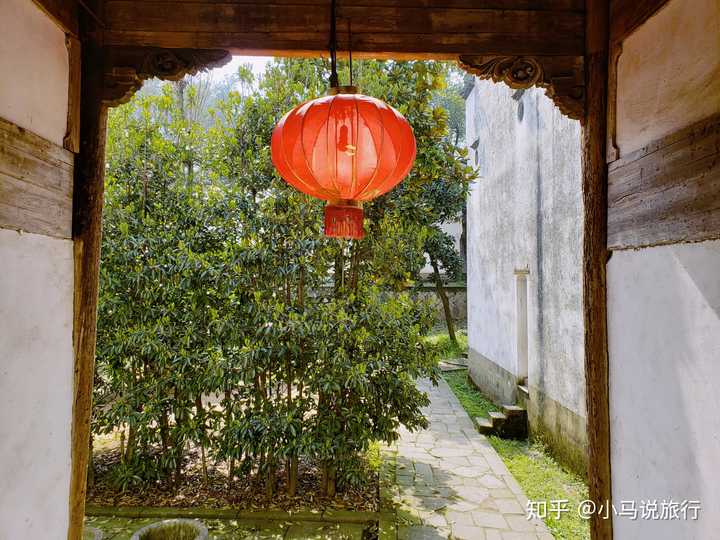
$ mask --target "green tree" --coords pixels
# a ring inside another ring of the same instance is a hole
[[[428,306],[414,299],[406,289],[416,281],[436,223],[450,217],[449,197],[463,197],[472,174],[449,137],[445,112],[433,104],[433,96],[443,87],[448,69],[441,63],[368,61],[359,63],[356,78],[365,91],[391,103],[409,118],[418,142],[418,158],[412,173],[400,187],[366,206],[367,237],[360,242],[343,241],[322,237],[322,203],[294,190],[277,176],[270,159],[270,133],[281,116],[300,101],[325,93],[329,67],[320,60],[276,60],[256,82],[244,69],[240,86],[222,96],[196,78],[162,86],[159,92],[148,93],[111,112],[108,133],[108,158],[98,335],[98,380],[94,421],[95,432],[121,431],[123,458],[113,474],[121,487],[170,476],[179,484],[189,445],[199,448],[207,480],[207,456],[228,463],[230,486],[237,475],[253,475],[270,499],[275,491],[278,471],[285,471],[288,494],[296,494],[300,457],[319,463],[323,472],[323,491],[330,497],[345,484],[362,481],[358,458],[373,440],[395,441],[400,424],[412,429],[427,425],[420,408],[429,402],[413,383],[417,377],[437,378],[435,357],[422,339],[434,321]]]

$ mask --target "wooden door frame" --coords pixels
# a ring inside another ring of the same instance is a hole
[[[586,57],[528,57],[504,56],[460,57],[460,66],[482,78],[505,82],[515,88],[542,86],[565,114],[583,122],[583,141],[583,311],[585,326],[585,355],[590,497],[598,506],[611,502],[606,279],[607,245],[607,168],[606,164],[609,6],[608,0],[587,0]],[[224,50],[133,48],[103,48],[97,44],[94,31],[83,32],[82,61],[80,149],[77,156],[73,206],[73,231],[75,262],[74,326],[75,374],[72,435],[72,462],[68,540],[81,540],[84,516],[94,370],[104,178],[105,134],[108,107],[127,101],[146,79],[155,76],[175,80],[209,66],[222,64],[230,58]],[[611,540],[612,520],[595,515],[591,521],[591,535],[594,540]]]

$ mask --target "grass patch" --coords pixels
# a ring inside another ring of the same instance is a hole
[[[551,501],[567,500],[568,511],[561,514],[559,520],[549,512],[545,522],[556,540],[586,540],[590,538],[589,523],[578,515],[577,510],[579,503],[588,498],[587,486],[578,476],[562,468],[552,457],[544,446],[539,442],[515,441],[492,436],[488,439],[530,500],[546,502],[549,510]],[[443,373],[443,377],[449,385],[470,417],[487,416],[490,411],[499,410],[468,380],[467,370]]]
[[[447,360],[456,359],[467,353],[468,347],[467,333],[463,330],[456,330],[457,346],[452,342],[446,332],[434,332],[425,337],[425,341],[433,346],[438,353],[440,360]]]
[[[544,446],[538,442],[506,440],[491,436],[489,440],[519,484],[529,499],[535,501],[546,501],[548,506],[548,515],[544,520],[556,540],[586,540],[590,539],[589,522],[579,516],[577,510],[579,503],[588,498],[587,487],[581,479],[572,473],[565,470],[551,457]],[[568,512],[562,513],[559,520],[550,511],[550,501],[559,501],[566,500]]]
[[[476,389],[469,379],[467,370],[444,372],[443,377],[455,394],[471,418],[480,417],[488,417],[488,413],[492,411],[500,411],[495,405]]]

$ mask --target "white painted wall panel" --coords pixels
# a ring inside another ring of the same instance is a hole
[[[68,79],[68,58],[64,32],[30,0],[0,0],[0,88],[0,117],[31,131],[62,146],[67,123]]]
[[[617,140],[622,156],[641,147],[649,142],[703,119],[720,110],[720,2],[716,0],[672,0],[623,42],[623,50],[618,63]]]
[[[72,241],[0,229],[0,539],[34,539],[63,540],[67,537],[73,371],[72,329],[73,283]]]
[[[72,241],[0,229],[0,540],[39,539],[62,540],[67,539],[73,376],[72,324],[73,310],[73,266]],[[63,32],[30,0],[0,0],[0,117],[61,146],[66,129],[68,89],[68,59]]]
[[[608,265],[608,286],[612,487],[615,504],[625,500],[638,501],[658,499],[698,500],[702,507],[699,520],[633,520],[616,516],[614,523],[615,538],[622,540],[708,540],[717,538],[720,530],[720,483],[718,479],[718,463],[720,459],[720,394],[717,387],[720,377],[720,241],[678,245],[614,253]]]
[[[478,80],[467,100],[466,119],[467,141],[469,145],[477,144],[477,150],[470,149],[470,161],[479,168],[480,177],[472,185],[467,204],[467,243],[468,342],[470,348],[513,374],[518,374],[515,349],[515,268],[529,268],[536,257],[535,236],[535,192],[533,179],[524,168],[527,164],[523,156],[530,150],[525,133],[535,123],[526,119],[524,124],[517,120],[517,103],[511,97],[514,91],[505,85]]]
[[[716,388],[720,377],[720,241],[615,252],[608,263],[608,304],[612,490],[615,503],[625,500],[697,499],[702,504],[701,520],[631,520],[617,516],[613,522],[616,540],[717,539],[720,529],[720,485],[717,466],[720,461],[720,394]],[[720,111],[720,3],[716,0],[672,0],[625,41],[619,63],[617,135],[622,155]]]
[[[528,363],[530,384],[581,417],[586,417],[582,310],[581,306],[582,202],[581,197],[580,124],[563,116],[541,89],[532,89],[520,94],[503,84],[477,80],[466,102],[466,136],[470,161],[479,167],[480,177],[473,185],[467,204],[467,277],[469,347],[514,375],[519,374],[516,347],[516,269],[528,269]]]

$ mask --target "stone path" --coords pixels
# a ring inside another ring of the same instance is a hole
[[[541,520],[527,521],[525,512],[527,500],[518,484],[486,438],[476,431],[469,417],[445,381],[441,380],[437,388],[422,380],[418,385],[430,395],[431,403],[426,412],[431,424],[427,430],[412,433],[403,429],[397,447],[396,478],[399,488],[395,498],[400,502],[398,540],[554,540]]]

